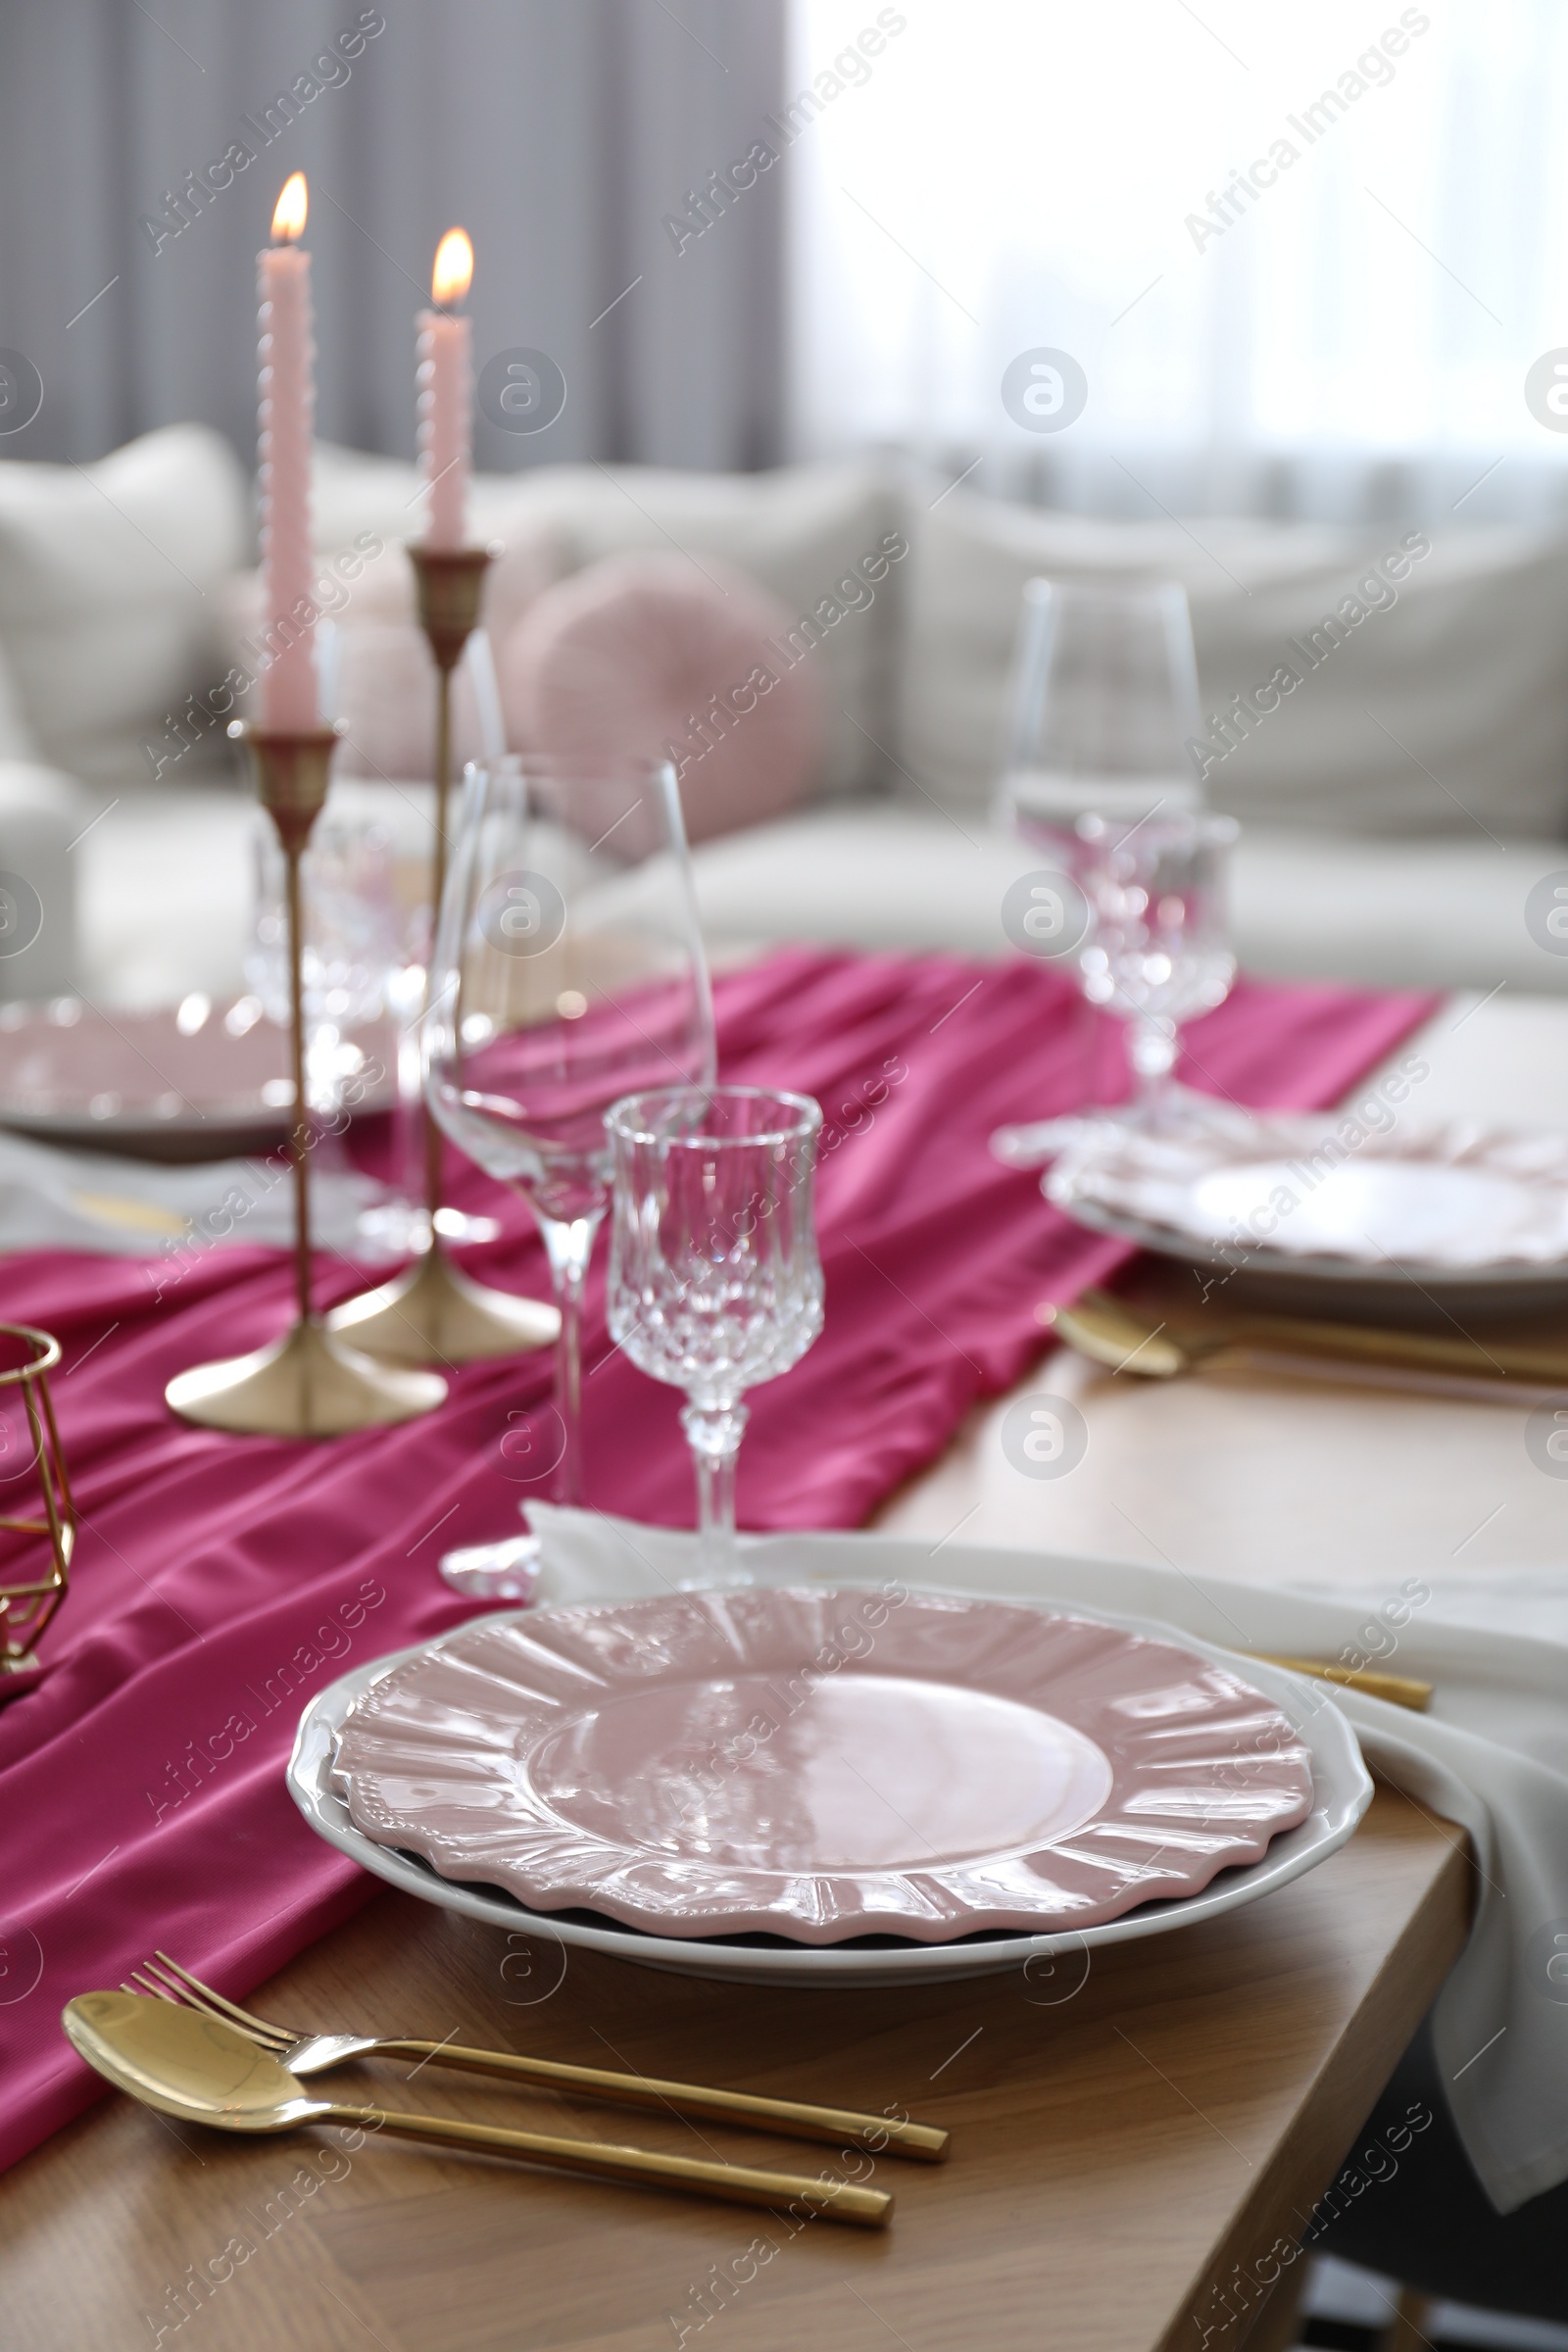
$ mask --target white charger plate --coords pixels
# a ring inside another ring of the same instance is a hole
[[[439,1640],[356,1668],[320,1693],[302,1718],[287,1775],[290,1794],[315,1832],[375,1875],[409,1892],[544,1947],[541,1982],[566,1966],[570,1948],[590,1949],[673,1973],[733,1982],[798,1985],[897,1986],[1026,1970],[1039,1963],[1042,2001],[1065,1997],[1054,1971],[1056,1955],[1088,1957],[1092,1946],[1163,1933],[1239,1908],[1312,1869],[1348,1840],[1369,1804],[1373,1788],[1349,1724],[1329,1699],[1296,1676],[1221,1649],[1161,1623],[1075,1607],[1072,1614],[1173,1644],[1234,1670],[1281,1705],[1312,1756],[1313,1809],[1303,1823],[1274,1838],[1260,1862],[1223,1872],[1199,1893],[1143,1906],[1096,1927],[1048,1934],[983,1933],[946,1943],[905,1943],[886,1937],[811,1947],[755,1934],[686,1939],[651,1934],[586,1913],[539,1913],[495,1886],[444,1879],[426,1861],[376,1842],[356,1827],[332,1778],[337,1732],[363,1695],[404,1663],[488,1623],[504,1623],[530,1612],[507,1611],[472,1621]]]

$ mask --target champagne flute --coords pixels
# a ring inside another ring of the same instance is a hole
[[[714,1060],[712,1011],[673,768],[667,762],[598,755],[506,757],[469,769],[437,932],[425,1048],[425,1093],[430,1113],[450,1139],[527,1200],[544,1238],[562,1319],[556,1367],[552,1499],[572,1505],[582,1501],[580,1327],[584,1278],[610,1197],[611,1153],[604,1114],[625,1093],[666,1085],[710,1085]],[[447,1554],[440,1572],[459,1592],[484,1598],[525,1597],[537,1558],[532,1537],[512,1538]]]

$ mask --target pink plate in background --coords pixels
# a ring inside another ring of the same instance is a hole
[[[398,1664],[360,1700],[337,1731],[335,1775],[355,1826],[375,1842],[419,1854],[445,1879],[498,1885],[537,1911],[586,1907],[653,1934],[680,1937],[763,1932],[818,1946],[873,1933],[935,1944],[986,1930],[1051,1931],[1099,1925],[1149,1901],[1196,1893],[1223,1869],[1259,1861],[1272,1838],[1307,1817],[1314,1793],[1309,1754],[1284,1711],[1232,1671],[1175,1644],[1072,1616],[933,1592],[760,1589],[677,1593],[638,1601],[527,1613],[459,1633]]]
[[[265,1017],[262,1001],[253,995],[219,1002],[193,992],[177,1005],[101,1009],[78,998],[0,1004],[0,1125],[58,1147],[94,1150],[168,1162],[196,1162],[268,1150],[288,1135],[293,1100],[286,1032]],[[395,1062],[395,1040],[386,1017],[355,1027],[349,1040],[362,1054],[360,1102],[368,1110],[385,1108],[396,1097],[388,1072]]]

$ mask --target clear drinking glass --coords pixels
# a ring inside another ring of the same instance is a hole
[[[1235,819],[1209,813],[1161,811],[1131,825],[1101,814],[1078,820],[1078,877],[1089,903],[1093,923],[1079,956],[1080,983],[1088,1000],[1130,1024],[1129,1054],[1140,1088],[1131,1113],[1141,1124],[1155,1125],[1171,1118],[1179,1092],[1171,1076],[1178,1054],[1181,1023],[1219,1004],[1229,993],[1237,966],[1226,922],[1225,886],[1228,856],[1240,833]]]
[[[1037,906],[1023,919],[1029,952],[1070,955],[1082,931],[1075,892],[1081,885],[1096,914],[1084,868],[1100,839],[1083,828],[1099,819],[1119,839],[1178,839],[1171,828],[1201,817],[1202,794],[1198,765],[1187,746],[1200,731],[1198,682],[1187,592],[1174,580],[1092,582],[1036,579],[1026,584],[1014,669],[1012,724],[1001,798],[1003,814],[1055,871],[1033,876]],[[1079,1144],[1102,1112],[1092,1111],[1000,1128],[992,1138],[992,1152],[1008,1165],[1031,1168]],[[1079,971],[1086,993],[1114,1011],[1129,1010],[1124,984],[1104,985],[1109,962],[1097,962]],[[1134,1032],[1134,1056],[1155,1054],[1156,1023],[1153,1015]]]
[[[318,820],[301,861],[306,932],[303,945],[306,1086],[309,1108],[325,1116],[337,1111],[345,1083],[365,1069],[367,1055],[355,1037],[389,1011],[402,953],[393,845],[385,826],[327,807]],[[289,1017],[283,857],[270,819],[254,833],[255,911],[253,939],[244,959],[245,978],[270,1020],[285,1026]]]
[[[604,1113],[628,1091],[673,1082],[705,1087],[712,1079],[714,1049],[711,1005],[673,768],[662,761],[571,756],[502,759],[468,770],[437,931],[424,1056],[426,1103],[443,1131],[489,1174],[518,1190],[534,1213],[546,1244],[562,1319],[556,1373],[553,1500],[582,1500],[580,1319],[585,1270],[610,1199],[611,1153]],[[469,1595],[506,1598],[525,1593],[534,1557],[530,1537],[452,1552],[441,1564],[446,1580]]]
[[[1171,812],[1198,808],[1201,798],[1197,765],[1186,745],[1200,732],[1199,694],[1187,593],[1175,580],[1114,583],[1035,579],[1025,587],[1014,673],[1012,720],[1003,789],[1004,812],[1023,836],[1069,855],[1078,817],[1095,812],[1134,821],[1155,809]]]
[[[632,1095],[612,1105],[606,1122],[613,1152],[614,1187],[608,1304],[611,1336],[641,1370],[687,1393],[681,1417],[696,1467],[703,1584],[745,1582],[735,1570],[735,1463],[747,1421],[743,1393],[784,1373],[806,1352],[823,1327],[823,1285],[814,1233],[813,1179],[821,1110],[808,1097],[729,1086],[663,1089]]]

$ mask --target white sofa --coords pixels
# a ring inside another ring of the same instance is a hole
[[[1420,534],[1231,521],[1109,523],[1004,505],[869,465],[791,469],[758,477],[686,476],[643,469],[555,468],[475,482],[472,531],[507,546],[500,626],[549,578],[627,548],[676,549],[750,571],[795,615],[810,612],[890,530],[907,545],[873,596],[829,621],[817,652],[831,729],[817,792],[789,816],[704,843],[695,856],[704,922],[712,937],[1006,953],[999,904],[1010,880],[1042,860],[992,818],[1021,587],[1029,577],[1164,572],[1184,579],[1192,601],[1209,746],[1207,792],[1244,819],[1232,912],[1243,964],[1274,974],[1561,993],[1568,967],[1526,930],[1525,902],[1536,881],[1568,865],[1568,538],[1509,530]],[[237,986],[250,916],[252,810],[216,718],[200,716],[201,698],[224,675],[243,617],[251,539],[247,486],[225,446],[198,427],[150,435],[90,468],[0,464],[0,866],[35,889],[45,917],[36,942],[0,959],[0,996],[48,994],[74,984],[101,997],[143,1002]],[[368,535],[387,550],[345,593],[344,631],[406,603],[400,543],[417,513],[412,467],[323,448],[315,510],[323,561]],[[1256,695],[1284,662],[1300,674],[1289,694]],[[380,787],[390,816],[407,829],[410,802]]]

